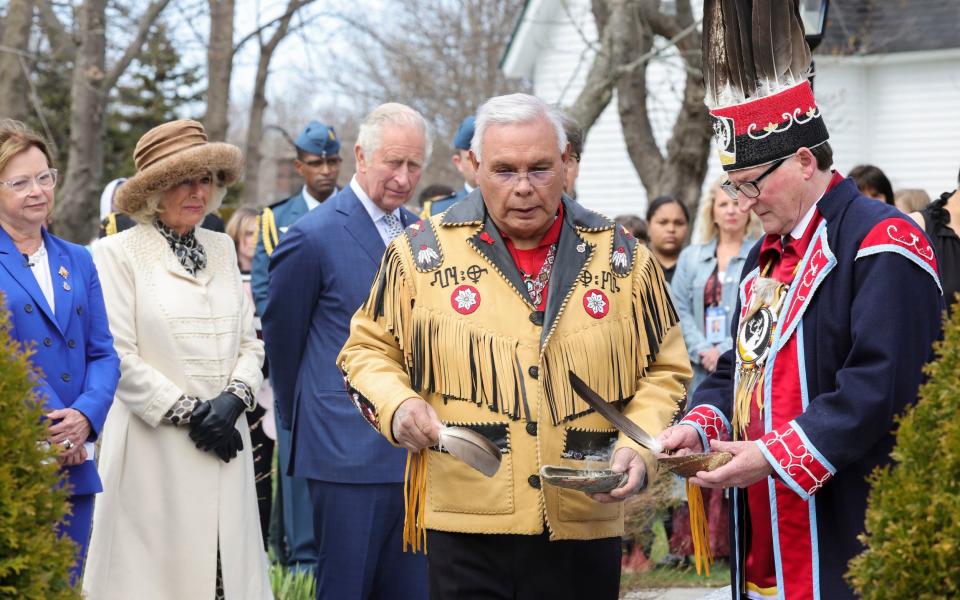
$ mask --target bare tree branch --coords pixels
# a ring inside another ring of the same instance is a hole
[[[72,54],[76,49],[76,42],[70,33],[66,29],[53,9],[52,4],[50,0],[40,0],[36,3],[40,17],[40,24],[49,42],[54,56],[62,56],[65,54]]]
[[[690,207],[696,208],[705,171],[710,142],[709,118],[703,102],[704,92],[701,67],[699,23],[695,20],[689,0],[677,0],[675,15],[663,13],[659,0],[593,0],[593,10],[597,24],[601,50],[596,53],[584,87],[570,111],[587,132],[616,93],[621,126],[629,155],[649,197],[667,193],[674,195]],[[647,67],[653,59],[674,57],[680,58],[685,73],[681,103],[664,153],[657,141],[651,119],[651,100],[647,88]]]
[[[115,86],[118,80],[130,64],[140,53],[144,42],[151,28],[159,15],[171,0],[153,0],[144,12],[139,20],[136,33],[133,40],[129,44],[121,57],[107,72],[103,80],[101,88],[107,92]]]
[[[260,38],[261,34],[265,33],[267,29],[285,20],[289,23],[290,18],[301,8],[314,0],[306,0],[294,6],[294,3],[289,4],[286,11],[282,14],[272,19],[266,23],[256,28],[245,35],[235,44],[233,49],[234,53],[240,50],[246,43],[255,38]]]

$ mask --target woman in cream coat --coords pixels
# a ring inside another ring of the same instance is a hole
[[[88,599],[217,599],[238,600],[272,598],[259,524],[249,430],[242,411],[254,408],[252,393],[261,383],[262,344],[255,336],[252,307],[243,291],[234,248],[229,236],[196,227],[205,215],[218,207],[228,185],[237,179],[242,166],[240,150],[228,144],[208,143],[200,123],[175,120],[152,129],[139,140],[134,155],[138,173],[118,189],[117,206],[140,222],[136,227],[97,242],[93,252],[101,274],[110,324],[122,366],[116,400],[104,426],[100,466],[105,489],[95,508],[93,532],[83,590]]]

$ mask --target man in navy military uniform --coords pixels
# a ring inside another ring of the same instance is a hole
[[[455,203],[464,198],[477,187],[477,174],[470,159],[470,145],[474,134],[475,116],[469,116],[463,120],[457,131],[454,140],[454,145],[456,152],[452,158],[452,162],[464,178],[464,185],[455,193],[443,199],[425,202],[422,213],[424,218],[442,213]]]
[[[268,269],[270,257],[286,231],[302,216],[318,206],[336,192],[341,159],[339,155],[340,143],[333,128],[318,121],[311,121],[295,141],[297,156],[294,162],[295,169],[306,182],[300,193],[265,208],[261,213],[258,239],[251,270],[251,283],[257,314],[263,316],[267,299],[269,283]],[[288,475],[288,464],[290,456],[291,433],[277,421],[277,441],[280,483],[274,507],[281,515],[283,534],[276,550],[281,563],[294,568],[313,571],[317,563],[317,553],[314,542],[313,527],[313,509],[305,479]]]

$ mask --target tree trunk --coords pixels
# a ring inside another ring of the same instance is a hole
[[[673,15],[662,11],[657,0],[593,0],[593,10],[601,43],[587,76],[586,85],[570,111],[586,131],[609,103],[615,88],[623,134],[629,155],[649,198],[668,193],[684,202],[694,215],[697,207],[706,170],[711,138],[708,113],[703,103],[704,89],[701,72],[700,35],[696,28],[689,0],[677,0]],[[648,100],[646,70],[648,61],[663,52],[653,44],[655,35],[670,40],[682,58],[686,72],[683,99],[664,153],[656,142],[647,105]]]
[[[208,80],[207,99],[207,109],[204,124],[208,137],[211,141],[224,141],[227,136],[230,87],[232,73],[235,0],[209,0],[210,18],[211,22],[209,43],[207,55],[207,76]]]
[[[632,39],[635,31],[630,25],[636,20],[633,16],[634,10],[629,0],[593,0],[592,8],[600,40],[600,49],[595,56],[582,90],[570,109],[571,115],[583,129],[585,138],[591,128],[611,100],[619,77],[618,67],[627,62],[634,56],[630,53],[636,49],[636,41]]]
[[[33,15],[33,0],[10,0],[3,24],[3,30],[0,36],[0,46],[6,47],[0,53],[0,91],[0,118],[11,118],[24,121],[29,113],[28,97],[29,89],[24,67],[27,63],[26,56]]]
[[[267,52],[261,48],[248,124],[245,148],[245,171],[242,204],[246,205],[255,206],[259,204],[259,174],[262,155],[260,148],[263,134],[263,117],[268,103],[265,94],[266,81],[269,73],[269,65],[272,53]]]
[[[84,0],[80,13],[79,43],[72,77],[70,121],[69,165],[55,220],[58,235],[79,243],[87,243],[96,232],[97,211],[103,168],[103,148],[102,144],[109,91],[114,88],[121,75],[140,52],[150,28],[170,0],[153,0],[141,17],[133,39],[113,66],[107,71],[105,51],[106,41],[106,0]]]
[[[105,105],[101,86],[105,77],[105,58],[106,0],[85,0],[80,10],[78,51],[72,77],[70,123],[69,164],[55,220],[57,234],[77,243],[86,243],[95,233],[97,198],[102,169],[102,134]]]
[[[275,50],[289,30],[290,21],[297,10],[314,0],[289,0],[286,11],[278,23],[268,42],[260,44],[260,52],[245,146],[245,157],[246,161],[243,193],[241,203],[247,205],[255,206],[259,204],[259,172],[262,155],[260,147],[263,135],[263,118],[268,104],[265,92],[270,63]]]

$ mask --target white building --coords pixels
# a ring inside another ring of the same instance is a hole
[[[960,153],[960,0],[901,0],[893,3],[870,0],[833,0],[828,17],[827,37],[816,55],[815,92],[831,137],[837,167],[843,174],[859,163],[871,163],[883,169],[896,188],[923,188],[933,197],[957,187]],[[535,93],[548,101],[568,106],[577,98],[591,64],[597,35],[589,0],[527,0],[513,37],[503,57],[502,68],[507,76],[528,78],[533,84]],[[578,185],[579,200],[587,206],[612,216],[627,213],[644,215],[647,203],[645,192],[626,152],[615,97],[590,131],[585,146]],[[648,107],[657,140],[662,146],[668,137],[682,96],[683,74],[679,60],[670,50],[648,66]],[[712,151],[707,183],[722,173]]]

